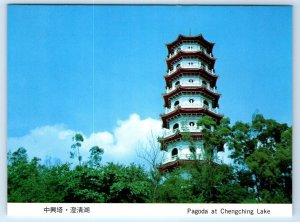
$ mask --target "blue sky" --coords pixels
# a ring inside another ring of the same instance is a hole
[[[216,43],[213,52],[217,59],[215,68],[219,78],[217,83],[218,92],[222,94],[220,101],[220,111],[234,122],[239,120],[249,122],[253,113],[258,112],[269,118],[292,125],[292,8],[288,6],[121,6],[79,6],[65,5],[57,6],[41,5],[37,6],[11,5],[8,8],[8,137],[19,138],[30,134],[32,130],[46,126],[61,126],[64,130],[79,131],[87,135],[97,132],[112,132],[120,127],[120,121],[129,121],[132,114],[138,114],[141,123],[148,118],[159,121],[159,114],[163,112],[163,100],[161,95],[164,91],[165,83],[163,77],[166,71],[166,62],[167,50],[165,44],[174,41],[179,34],[190,35],[202,34],[207,40]]]

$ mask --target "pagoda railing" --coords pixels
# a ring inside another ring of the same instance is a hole
[[[219,111],[217,107],[215,108],[208,107],[207,105],[191,104],[187,105],[185,105],[177,106],[169,108],[166,107],[165,110],[165,114],[166,114],[175,110],[179,108],[206,108],[208,110],[217,114],[219,114]]]
[[[201,132],[203,127],[193,126],[185,126],[187,127],[182,127],[175,129],[165,129],[164,133],[164,137],[168,137],[180,132]]]
[[[193,49],[187,50],[185,49],[177,50],[174,52],[169,54],[167,58],[168,59],[169,59],[177,55],[178,53],[183,52],[194,52],[194,53],[198,52],[202,52],[206,55],[211,58],[213,58],[212,54],[207,52],[207,51],[200,48],[201,49],[195,49],[197,50]]]
[[[196,66],[192,68],[188,67],[180,67],[182,66],[177,67],[172,70],[168,70],[167,75],[170,75],[177,71],[179,69],[191,69],[189,70],[201,69],[205,71],[214,76],[218,76],[217,75],[214,70],[215,69],[210,69],[206,66],[200,65],[194,65]]]
[[[208,85],[203,84],[199,84],[199,82],[197,83],[198,82],[192,83],[186,82],[179,85],[175,86],[174,86],[170,88],[167,88],[166,92],[169,93],[175,90],[180,86],[193,86],[204,87],[211,91],[212,92],[216,93],[216,89],[215,87],[211,87]]]
[[[175,161],[180,160],[192,160],[199,159],[200,157],[200,155],[198,154],[181,154],[177,155],[173,155],[175,156],[165,158],[162,162],[162,164],[164,164]]]

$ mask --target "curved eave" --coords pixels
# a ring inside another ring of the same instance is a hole
[[[183,132],[178,132],[170,136],[164,138],[160,138],[159,141],[161,143],[165,144],[175,141],[180,140],[182,137]],[[193,139],[199,139],[203,137],[203,133],[199,132],[187,132],[190,133],[190,134]],[[164,150],[163,146],[161,146],[161,150]]]
[[[177,160],[163,164],[158,167],[160,173],[164,172],[165,171],[169,171],[177,167],[179,167],[185,165],[190,164],[198,160],[186,160],[180,159],[178,160]]]
[[[178,45],[184,41],[196,41],[203,44],[209,51],[210,52],[212,52],[213,47],[215,43],[210,42],[205,39],[201,34],[196,36],[184,36],[180,34],[175,41],[172,42],[167,44],[166,45],[168,49],[169,54],[170,53],[174,47],[174,46]]]
[[[223,117],[223,115],[220,115],[215,113],[211,111],[206,108],[202,107],[203,108],[183,108],[179,107],[173,111],[166,114],[161,114],[160,116],[162,120],[163,124],[163,128],[168,128],[168,126],[167,119],[183,114],[192,114],[201,115],[205,114],[209,116],[218,120],[219,122]]]
[[[202,86],[180,86],[176,88],[176,89],[169,93],[165,94],[163,94],[164,101],[165,103],[165,107],[170,107],[170,98],[175,96],[180,93],[193,93],[198,94],[207,95],[212,98],[214,108],[218,106],[218,101],[221,95],[222,94],[215,93],[207,89],[206,87]]]
[[[178,159],[179,160],[174,160],[174,161],[163,164],[161,164],[158,168],[159,172],[162,173],[166,171],[170,171],[174,169],[175,168],[186,165],[196,163],[201,165],[204,164],[212,164],[214,166],[221,166],[217,163],[212,161],[204,160],[194,160]]]
[[[209,56],[202,51],[191,52],[181,51],[177,53],[177,54],[170,58],[166,60],[168,68],[170,69],[171,65],[177,61],[181,60],[183,58],[198,58],[210,65],[211,68],[213,68],[216,60],[215,58]]]
[[[218,76],[217,75],[213,75],[202,68],[178,68],[175,72],[170,75],[166,75],[164,76],[166,83],[167,87],[171,88],[171,83],[172,79],[175,79],[182,75],[189,75],[193,76],[194,75],[198,75],[208,80],[213,87],[216,86],[216,82],[218,78]]]

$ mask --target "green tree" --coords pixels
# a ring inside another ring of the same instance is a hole
[[[41,202],[52,203],[60,203],[65,201],[66,194],[67,196],[66,187],[67,186],[69,181],[67,180],[68,176],[71,172],[70,165],[69,163],[63,163],[65,164],[60,164],[49,166],[50,167],[43,166],[41,173],[41,175],[42,179],[40,185],[43,191],[43,199],[39,201]]]
[[[107,199],[106,202],[117,203],[141,203],[145,202],[149,199],[150,189],[151,184],[148,178],[147,174],[143,169],[143,168],[132,163],[128,166],[121,165],[112,163],[108,163],[102,170],[103,179],[102,183],[103,189],[107,195]]]
[[[291,202],[292,200],[292,149],[292,129],[285,124],[281,124],[271,119],[265,119],[262,115],[258,114],[253,117],[251,124],[247,124],[238,122],[232,127],[232,134],[229,146],[233,151],[231,156],[244,172],[239,175],[248,175],[248,182],[244,181],[243,185],[254,192],[255,192],[257,201],[269,203],[276,203]]]
[[[105,193],[103,192],[102,187],[103,176],[100,170],[89,167],[85,165],[83,166],[77,166],[65,176],[66,178],[66,184],[64,193],[66,194],[64,198],[64,202],[77,203],[105,203],[107,198]]]
[[[170,172],[164,174],[164,179],[162,184],[158,187],[158,192],[157,190],[158,196],[157,201],[163,203],[186,203],[193,202],[194,195],[193,197],[192,183],[193,183],[188,171],[185,169],[181,168],[177,168]]]
[[[40,186],[42,180],[41,177],[41,165],[39,164],[40,158],[35,157],[30,161],[28,161],[28,157],[26,149],[21,146],[17,151],[8,154],[8,202],[39,202],[43,197],[44,191],[42,186]]]
[[[70,153],[70,158],[74,159],[76,157],[78,158],[79,166],[81,166],[82,158],[81,154],[80,153],[80,148],[82,144],[81,144],[84,140],[83,136],[81,134],[77,133],[74,137],[72,137],[73,142],[74,140],[74,144],[71,145],[71,149],[72,151]]]
[[[229,118],[224,118],[220,120],[220,122],[208,116],[203,116],[205,117],[200,118],[197,123],[198,126],[204,128],[202,129],[203,137],[203,152],[204,154],[203,159],[208,161],[209,162],[216,160],[215,151],[224,151],[224,146],[228,140],[231,132],[230,123],[230,122]]]
[[[97,168],[91,168],[86,165],[78,166],[68,174],[67,179],[65,193],[65,202],[75,202],[82,203],[80,202],[97,203],[135,203],[140,202],[142,203],[147,201],[149,197],[150,185],[147,175],[142,168],[132,164],[127,166],[117,164],[109,163],[108,164]]]
[[[104,150],[101,148],[97,146],[94,146],[89,150],[90,154],[88,164],[90,167],[99,168],[103,153],[104,153]]]
[[[194,202],[217,203],[242,203],[246,199],[253,199],[253,195],[240,185],[234,167],[224,164],[217,164],[215,163],[209,164],[206,162],[198,162],[196,167],[191,168],[191,172],[193,184],[192,188],[193,190],[193,194]]]

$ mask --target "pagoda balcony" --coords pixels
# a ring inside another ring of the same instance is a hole
[[[212,97],[213,107],[217,107],[218,105],[218,101],[221,95],[222,94],[219,94],[212,91],[214,90],[209,90],[207,85],[202,84],[201,86],[178,86],[173,90],[172,90],[168,93],[162,95],[164,99],[165,107],[166,107],[170,108],[171,104],[170,99],[176,96],[177,95],[184,93],[201,94],[202,94]],[[199,104],[187,104],[194,106],[199,107],[205,104],[201,104],[197,103]],[[188,107],[190,107],[191,106],[187,106]],[[185,107],[186,107],[186,105],[184,106]]]
[[[189,133],[189,134],[193,140],[199,140],[203,137],[203,133],[201,132],[183,132],[177,131],[175,134],[163,137],[158,138],[158,142],[160,142],[162,144],[167,145],[169,143],[174,143],[172,142],[177,141],[182,140],[182,139],[185,135],[185,133]],[[165,150],[165,146],[161,146],[161,150]]]
[[[214,108],[209,107],[206,105],[190,104],[189,105],[181,106],[177,106],[169,108],[165,108],[165,114],[167,114],[181,108],[202,108],[210,111],[211,112],[216,113],[214,114],[219,114],[219,110],[218,107]]]
[[[198,50],[200,51],[180,51],[170,58],[167,59],[167,65],[169,69],[170,67],[183,59],[187,59],[185,58],[192,59],[198,59],[208,64],[212,67],[214,66],[216,60],[214,57],[210,57],[209,54],[206,53],[202,50]]]
[[[164,132],[164,137],[167,137],[175,135],[176,133],[183,132],[202,132],[203,127],[192,126],[188,126],[186,127],[182,127],[175,129],[165,129]]]
[[[219,75],[215,74],[214,70],[210,70],[206,67],[202,66],[200,66],[196,68],[190,68],[192,67],[187,68],[183,67],[185,68],[180,67],[176,69],[171,71],[169,70],[167,74],[164,77],[166,82],[166,86],[170,88],[172,87],[172,81],[182,76],[197,76],[201,77],[205,79],[209,82],[214,86],[216,85],[216,83],[218,76]]]
[[[216,77],[219,76],[215,73],[214,69],[210,69],[206,66],[200,65],[201,66],[197,65],[199,66],[193,68],[187,67],[178,67],[172,70],[168,70],[167,75],[169,75],[169,76],[176,72],[180,72],[181,70],[194,71],[203,71],[211,75]]]
[[[182,154],[182,157],[181,155],[179,156],[169,157],[164,159],[158,168],[161,173],[165,171],[168,171],[178,167],[181,166],[191,164],[196,162],[194,161],[199,161],[198,164],[205,164],[209,163],[213,165],[213,166],[217,166],[224,163],[222,160],[218,159],[214,160],[215,161],[203,160],[203,159],[200,154],[192,155],[194,154]]]
[[[214,59],[213,55],[211,54],[213,53],[208,53],[207,50],[201,48],[199,49],[195,49],[197,50],[193,49],[195,50],[191,49],[187,50],[187,49],[176,50],[175,52],[171,53],[167,56],[167,60],[168,60],[174,57],[181,52],[186,53],[198,53],[200,52],[205,54],[206,56],[212,58],[210,59]]]
[[[177,155],[173,155],[175,156],[165,158],[162,162],[162,164],[170,163],[171,162],[181,160],[192,160],[199,159],[200,157],[200,155],[198,154],[181,154]]]
[[[186,82],[187,83],[183,83],[174,87],[168,88],[166,90],[167,95],[169,93],[170,93],[175,90],[179,87],[181,86],[186,87],[203,87],[214,93],[216,93],[216,87],[211,87],[208,85],[196,83],[192,83]]]
[[[221,114],[217,113],[218,109],[216,108],[210,108],[206,106],[201,107],[192,105],[189,107],[181,107],[179,106],[174,109],[169,109],[169,111],[166,107],[166,113],[159,116],[161,117],[163,124],[163,128],[169,128],[167,120],[176,118],[176,117],[184,115],[194,115],[198,116],[207,115],[219,121],[220,120],[223,118],[223,115],[219,115]]]

